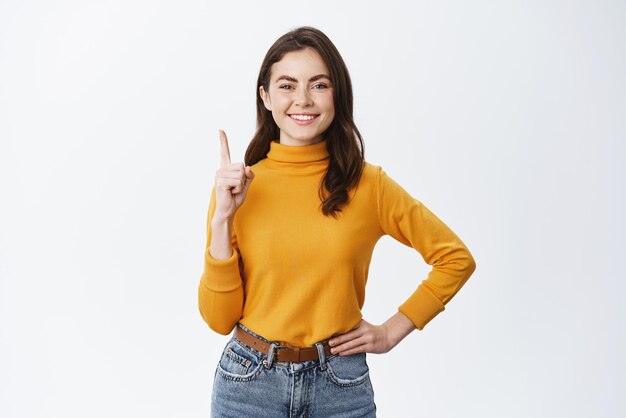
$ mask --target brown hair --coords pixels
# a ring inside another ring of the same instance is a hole
[[[270,148],[271,141],[279,138],[280,131],[271,114],[265,107],[259,93],[259,87],[263,86],[265,91],[269,90],[270,75],[272,65],[281,60],[286,53],[303,49],[308,47],[317,51],[329,69],[331,81],[334,89],[333,99],[335,111],[334,119],[324,134],[329,154],[329,165],[320,183],[319,192],[323,215],[336,217],[341,205],[347,204],[349,199],[348,191],[357,185],[362,175],[364,163],[364,145],[362,137],[353,120],[353,98],[351,80],[346,66],[340,54],[329,38],[318,29],[308,26],[303,26],[290,31],[278,38],[268,51],[262,63],[256,86],[256,102],[257,124],[256,132],[245,153],[245,163],[250,166],[265,158]]]

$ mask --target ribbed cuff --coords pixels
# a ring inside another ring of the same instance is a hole
[[[403,304],[398,307],[398,310],[408,317],[413,323],[417,329],[422,330],[428,322],[430,322],[436,315],[445,310],[445,307],[437,297],[422,284],[420,284],[417,289]]]
[[[211,256],[207,247],[205,254],[205,260],[204,271],[202,275],[200,283],[210,290],[218,292],[228,292],[237,289],[241,284],[241,277],[239,267],[239,253],[237,249],[233,248],[231,257],[227,259],[216,259]]]

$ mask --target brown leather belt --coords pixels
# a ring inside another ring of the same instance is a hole
[[[301,348],[297,347],[291,347],[283,346],[275,347],[274,356],[277,361],[286,362],[300,362],[307,361],[319,358],[317,348],[314,344],[313,346]],[[234,336],[240,341],[249,347],[268,355],[269,353],[270,344],[250,334],[238,326],[236,326]],[[327,356],[331,356],[330,347],[327,340],[323,344],[324,351]]]

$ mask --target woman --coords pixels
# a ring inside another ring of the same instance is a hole
[[[475,269],[475,262],[465,245],[446,225],[377,166],[364,161],[363,140],[353,120],[352,86],[346,65],[332,42],[320,30],[303,26],[281,36],[265,55],[257,82],[257,132],[246,150],[245,163],[231,163],[226,134],[220,130],[221,159],[209,205],[204,271],[198,289],[200,313],[210,328],[224,336],[235,330],[225,346],[215,372],[211,406],[212,416],[257,417],[374,417],[377,411],[365,353],[387,353],[414,329],[422,329],[460,289]],[[381,325],[370,324],[361,316],[370,259],[377,240],[387,234],[417,251],[434,268],[391,318]]]

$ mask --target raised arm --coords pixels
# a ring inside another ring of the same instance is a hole
[[[254,175],[249,167],[245,167],[242,163],[231,164],[227,139],[225,133],[220,130],[221,151],[220,153],[221,163],[216,175],[215,185],[212,189],[207,220],[207,238],[204,255],[204,268],[198,288],[198,305],[202,317],[211,329],[218,333],[228,335],[241,317],[243,311],[244,295],[242,279],[242,260],[237,245],[237,238],[233,230],[233,222],[236,211],[243,202]]]

